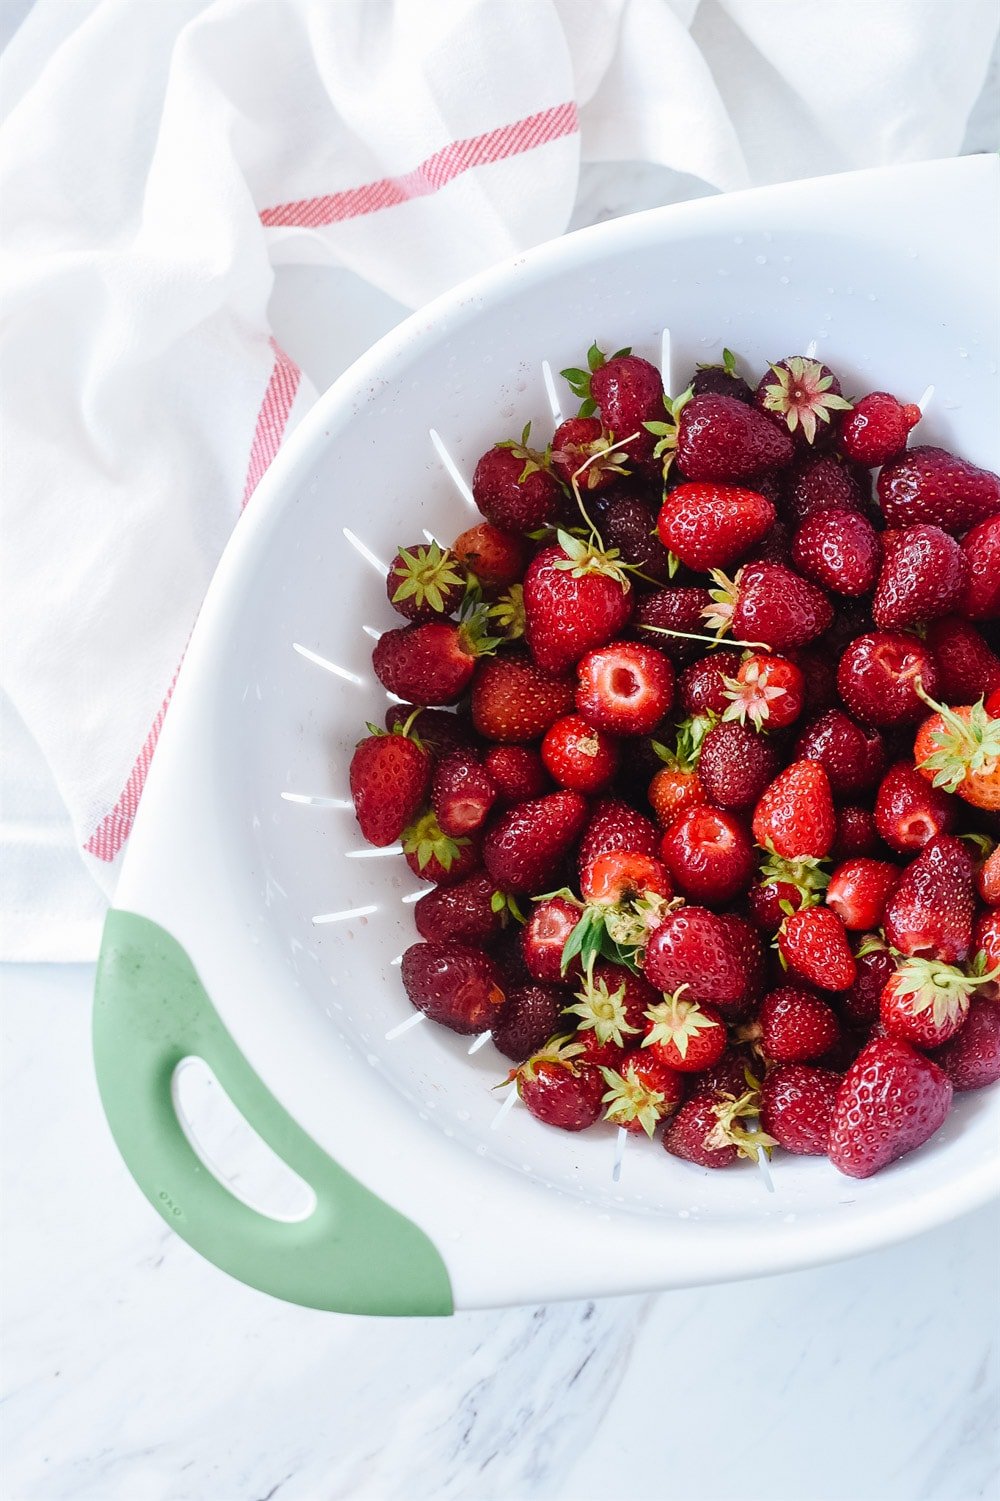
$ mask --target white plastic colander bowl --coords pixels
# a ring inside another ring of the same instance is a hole
[[[1000,1090],[964,1096],[930,1145],[866,1182],[848,1180],[821,1159],[776,1158],[773,1195],[753,1168],[707,1173],[668,1158],[658,1145],[634,1144],[619,1183],[612,1182],[613,1130],[569,1135],[540,1126],[519,1106],[492,1130],[507,1060],[427,1023],[388,1043],[384,1036],[411,1013],[392,960],[415,937],[408,897],[418,886],[402,860],[365,851],[348,800],[348,761],[366,720],[381,720],[387,701],[371,670],[372,632],[394,625],[381,578],[346,533],[383,561],[426,529],[446,542],[475,519],[428,436],[433,428],[466,477],[487,445],[532,419],[536,435],[552,427],[542,368],[575,364],[592,339],[659,359],[666,328],[677,375],[733,346],[752,370],[811,343],[851,390],[890,389],[909,399],[936,388],[920,436],[997,468],[997,162],[977,159],[862,173],[699,201],[608,223],[544,246],[438,299],[383,340],[328,390],[266,475],[223,558],[195,632],[143,797],[103,948],[95,1013],[95,1050],[102,1096],[120,1149],[153,1205],[198,1249],[241,1279],[297,1302],[362,1312],[416,1313],[701,1283],[800,1267],[894,1242],[978,1205],[997,1191]],[[240,1110],[316,1192],[315,1212],[292,1221],[263,1217],[215,1179],[175,1114],[177,1063],[201,1055]]]

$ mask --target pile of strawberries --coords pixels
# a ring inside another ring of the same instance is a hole
[[[562,372],[583,405],[540,450],[528,431],[485,452],[475,470],[472,493],[484,519],[452,542],[401,548],[388,573],[387,598],[406,623],[381,635],[372,657],[377,678],[397,701],[353,754],[350,777],[360,829],[378,847],[400,842],[409,867],[432,886],[413,908],[420,939],[402,957],[402,982],[414,1007],[460,1034],[490,1033],[528,1110],[542,1122],[576,1132],[605,1121],[661,1140],[668,1153],[711,1168],[774,1149],[827,1156],[842,1173],[864,1178],[927,1140],[946,1118],[953,1095],[1000,1079],[1000,478],[938,447],[907,445],[921,410],[881,391],[848,402],[833,371],[810,357],[782,359],[752,388],[727,351],[723,365],[697,368],[682,396],[669,400],[656,367],[625,349],[608,358],[592,346],[586,367]]]

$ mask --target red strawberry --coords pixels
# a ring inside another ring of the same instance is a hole
[[[690,386],[695,395],[707,394],[726,395],[745,403],[752,402],[753,393],[751,388],[738,372],[735,354],[724,348],[722,364],[699,364],[684,386]]]
[[[905,527],[926,523],[960,534],[1000,511],[1000,477],[940,448],[917,445],[903,453],[882,469],[877,482],[878,497],[887,524],[891,527]]]
[[[947,964],[956,964],[965,959],[971,948],[975,898],[973,865],[965,844],[954,836],[944,835],[931,839],[922,852],[907,868],[898,887],[886,907],[883,927],[888,942],[906,956],[938,959]]]
[[[546,469],[544,455],[527,447],[530,425],[522,433],[521,442],[509,441],[497,444],[481,457],[475,469],[472,485],[473,496],[480,511],[493,526],[512,532],[533,531],[551,517],[558,508],[562,495],[558,482]]]
[[[957,608],[960,614],[970,620],[992,620],[1000,618],[1000,513],[974,526],[962,540],[962,549],[966,562],[966,584]]]
[[[388,600],[397,612],[412,621],[423,622],[453,614],[462,602],[466,592],[467,578],[453,553],[433,542],[429,544],[418,544],[398,551],[390,567],[386,582]]]
[[[860,721],[880,726],[917,721],[925,713],[924,706],[916,691],[917,682],[930,695],[937,693],[938,673],[932,653],[917,637],[901,632],[880,631],[859,636],[843,651],[837,673],[837,688],[849,712]]]
[[[541,737],[553,722],[573,707],[573,683],[570,677],[549,677],[524,655],[513,653],[496,659],[483,661],[474,675],[472,693],[472,717],[477,732],[483,738],[504,743],[529,741]]]
[[[520,745],[496,745],[488,748],[483,757],[483,765],[495,786],[498,803],[512,803],[540,796],[548,788],[549,782],[538,750]]]
[[[703,735],[710,721],[695,719],[680,723],[672,749],[654,742],[655,752],[662,763],[650,782],[647,791],[648,798],[661,827],[668,828],[677,816],[688,807],[700,805],[709,800],[697,770]]]
[[[478,658],[496,647],[497,639],[486,636],[486,616],[474,611],[461,625],[448,621],[435,621],[398,628],[384,633],[375,646],[372,659],[376,676],[385,688],[398,697],[424,705],[445,705],[457,702],[470,682]]]
[[[741,557],[767,534],[776,519],[775,508],[769,500],[752,490],[735,486],[701,482],[681,484],[665,497],[656,526],[663,545],[685,566],[700,572],[727,567]]]
[[[560,424],[553,435],[551,461],[553,471],[568,487],[575,479],[581,491],[594,493],[606,489],[620,476],[629,472],[624,463],[626,456],[605,431],[600,420],[592,417],[573,417]]]
[[[497,891],[489,875],[482,871],[451,887],[433,889],[420,898],[414,906],[414,921],[421,938],[442,943],[453,940],[472,945],[481,944],[501,929],[509,911],[505,897]]]
[[[787,515],[798,526],[827,510],[863,512],[867,502],[856,474],[831,454],[818,454],[809,453],[800,459],[788,476],[785,501]]]
[[[564,972],[562,965],[562,957],[565,945],[581,917],[581,908],[562,896],[553,896],[538,903],[523,930],[521,940],[524,959],[530,975],[538,981],[552,984],[571,983],[582,973],[579,955],[569,961]]]
[[[748,1004],[757,1003],[763,989],[766,966],[766,961],[759,935],[750,920],[735,913],[720,914],[720,921],[731,952],[737,956],[747,976],[747,984],[743,996],[736,1004],[720,999],[714,1003],[726,1018],[741,1015]]]
[[[835,991],[845,990],[853,984],[857,973],[854,957],[849,946],[845,929],[836,914],[827,907],[813,906],[787,916],[778,935],[779,954],[795,976],[820,989]]]
[[[707,799],[721,808],[730,810],[747,808],[756,803],[774,777],[780,763],[773,744],[750,728],[738,723],[721,723],[710,729],[702,742],[698,765],[698,774]]]
[[[976,880],[978,894],[984,902],[993,907],[1000,906],[1000,844],[992,850],[978,870]]]
[[[959,1033],[933,1054],[933,1060],[946,1072],[955,1090],[964,1091],[980,1088],[1000,1081],[1000,1007],[991,1002],[973,998],[967,1018]]]
[[[636,462],[648,462],[652,454],[653,442],[645,426],[646,421],[659,415],[662,410],[663,386],[660,372],[648,361],[627,351],[622,351],[606,360],[592,361],[590,354],[589,398],[599,407],[605,427],[612,431],[619,441],[629,439],[624,449],[630,459]]]
[[[984,972],[1000,969],[1000,911],[994,909],[980,914],[975,923],[973,933],[972,953],[977,956],[977,966],[981,963]],[[984,986],[980,993],[984,998],[1000,1001],[1000,975],[997,980]],[[977,875],[977,885],[981,883],[982,870]],[[982,961],[978,959],[979,954],[983,956]]]
[[[762,863],[760,879],[749,890],[748,897],[754,922],[766,932],[776,933],[788,912],[815,905],[821,901],[829,876],[818,859],[788,860],[776,855],[768,855]]]
[[[784,986],[770,992],[762,1002],[755,1029],[765,1056],[779,1063],[800,1063],[820,1057],[836,1044],[841,1033],[836,1015],[828,1003],[808,991],[792,986]]]
[[[647,899],[652,895],[669,899],[674,892],[668,871],[659,859],[632,851],[613,849],[604,852],[588,862],[580,861],[580,882],[582,895],[588,903],[618,907]]]
[[[753,1090],[735,1098],[727,1093],[701,1092],[688,1099],[668,1122],[663,1137],[663,1146],[670,1154],[708,1168],[723,1168],[743,1157],[756,1161],[759,1149],[775,1145],[772,1137],[753,1127],[752,1120],[758,1109],[758,1097]]]
[[[434,773],[432,789],[432,805],[442,831],[447,835],[456,836],[470,833],[483,824],[495,800],[497,789],[486,768],[473,754],[458,750],[440,762]]]
[[[842,1077],[831,1070],[786,1062],[769,1071],[760,1090],[760,1120],[762,1128],[785,1150],[800,1155],[825,1155],[830,1124]]]
[[[464,719],[444,709],[424,708],[408,703],[390,704],[386,711],[384,720],[387,730],[394,732],[410,723],[410,734],[424,744],[436,760],[456,749],[469,747],[472,742],[471,730]]]
[[[779,656],[751,653],[742,661],[734,679],[727,683],[726,696],[730,701],[723,714],[723,720],[745,723],[748,718],[758,731],[766,725],[769,731],[786,728],[798,717],[802,708],[804,692],[803,674],[793,662]]]
[[[962,595],[967,577],[967,565],[961,548],[954,538],[937,526],[917,525],[901,531],[880,569],[872,609],[876,624],[884,630],[900,628],[946,616],[955,608]]]
[[[479,1033],[490,1028],[504,1000],[496,967],[490,957],[482,951],[457,942],[414,944],[403,953],[401,968],[402,983],[412,1004],[431,1019],[463,1034]]]
[[[633,495],[625,493],[612,498],[600,523],[601,535],[608,549],[616,549],[624,562],[634,566],[645,579],[666,584],[671,574],[671,558],[655,531],[655,507]]]
[[[708,588],[680,586],[650,593],[638,600],[632,624],[636,634],[665,652],[677,665],[684,665],[704,650],[704,643],[687,639],[691,635],[704,636],[703,611],[712,604]]]
[[[920,407],[914,404],[901,404],[897,398],[886,392],[873,392],[861,398],[842,422],[840,440],[845,454],[852,460],[871,468],[886,464],[905,449],[909,432],[921,418]]]
[[[682,812],[663,837],[660,848],[661,856],[678,890],[688,899],[704,905],[721,906],[730,902],[747,887],[756,869],[753,847],[746,829],[732,814],[714,808],[695,806]]]
[[[847,1072],[839,1090],[830,1128],[828,1154],[835,1167],[852,1178],[867,1178],[896,1159],[923,1144],[942,1124],[952,1103],[952,1085],[944,1071],[903,1041],[883,1036],[867,1043]]]
[[[711,591],[714,602],[705,615],[706,623],[716,631],[727,631],[734,639],[784,652],[804,645],[827,629],[833,621],[833,609],[823,592],[782,564],[759,562],[745,565],[732,580],[717,571],[713,574],[717,587]]]
[[[579,713],[598,730],[617,735],[642,735],[651,732],[672,706],[674,691],[674,668],[663,652],[642,643],[618,641],[587,653],[578,664],[576,702]]]
[[[976,808],[995,812],[1000,810],[1000,718],[988,715],[982,702],[951,708],[928,699],[928,704],[937,710],[918,729],[913,748],[914,761],[918,771],[934,784],[945,788]]]
[[[878,851],[879,839],[873,815],[868,809],[852,805],[842,805],[835,808],[836,822],[836,834],[830,854],[836,860],[873,855]]]
[[[686,985],[685,998],[703,1003],[733,1005],[743,1000],[752,978],[746,954],[736,935],[729,930],[721,918],[702,907],[689,905],[672,912],[652,934],[645,950],[644,972],[651,983],[659,989],[674,995],[682,985]]]
[[[588,825],[580,844],[578,862],[581,870],[592,864],[598,856],[609,851],[620,850],[652,856],[657,855],[660,835],[652,821],[618,798],[606,798],[594,803]]]
[[[934,1048],[944,1044],[960,1030],[965,1022],[975,984],[958,969],[935,960],[915,958],[905,960],[887,982],[880,1000],[881,1023],[886,1034],[900,1038],[922,1049]]]
[[[500,1053],[519,1064],[543,1048],[558,1027],[565,992],[557,987],[543,984],[531,984],[511,988],[492,1025],[492,1040]]]
[[[517,893],[530,893],[544,890],[556,876],[561,862],[577,842],[583,830],[587,814],[587,802],[576,792],[562,791],[518,804],[500,814],[487,829],[483,844],[483,862],[500,889]]]
[[[613,739],[590,725],[577,713],[558,719],[547,731],[542,743],[541,756],[547,772],[560,786],[579,793],[595,794],[604,790],[615,775],[619,759],[617,745]]]
[[[605,960],[597,960],[589,977],[585,977],[575,999],[576,1003],[566,1008],[566,1013],[577,1018],[577,1038],[582,1041],[585,1033],[592,1030],[598,1044],[614,1043],[617,1047],[626,1049],[636,1046],[648,1027],[646,1012],[663,998],[642,976],[624,967]]]
[[[519,1096],[531,1114],[545,1124],[569,1131],[580,1131],[596,1123],[603,1114],[604,1079],[599,1070],[582,1059],[580,1046],[565,1038],[554,1040],[531,1056],[514,1071]]]
[[[789,436],[751,407],[729,396],[709,394],[690,397],[685,393],[667,406],[668,422],[652,422],[649,427],[660,440],[655,451],[657,457],[663,454],[665,470],[675,456],[679,467],[689,481],[717,481],[737,483],[752,479],[768,471],[788,467],[794,454],[794,446]]]
[[[682,1074],[668,1067],[650,1053],[634,1050],[625,1054],[616,1069],[606,1068],[602,1070],[608,1088],[603,1098],[606,1105],[605,1119],[633,1133],[645,1132],[651,1138],[659,1122],[679,1106],[685,1095],[685,1082]]]
[[[878,732],[857,724],[839,709],[831,709],[809,724],[796,741],[795,750],[796,759],[811,759],[823,765],[834,795],[841,796],[867,791],[877,783],[885,765],[884,743]]]
[[[667,1067],[683,1073],[699,1072],[717,1062],[726,1050],[728,1032],[720,1015],[713,1007],[695,1002],[680,995],[672,995],[648,1008],[646,1032],[641,1047],[651,1049],[655,1058]]]
[[[841,1014],[848,1025],[861,1028],[869,1028],[879,1018],[881,994],[895,969],[895,961],[883,941],[875,935],[867,935],[858,946],[855,957],[856,977],[854,983],[835,997]]]
[[[854,858],[841,863],[832,873],[824,900],[834,911],[848,930],[863,931],[877,928],[881,923],[887,902],[898,887],[902,874],[898,867],[887,862],[868,858]]]
[[[424,799],[430,778],[431,760],[426,747],[401,728],[398,732],[386,733],[376,730],[356,747],[350,764],[349,781],[357,818],[363,837],[372,845],[384,847],[396,842]]]
[[[971,624],[954,616],[930,623],[927,632],[927,647],[932,651],[937,668],[937,687],[932,689],[926,681],[924,685],[928,693],[938,696],[947,703],[971,703],[1000,689],[1000,658],[991,649],[983,637]]]
[[[515,533],[503,530],[486,521],[463,531],[455,541],[451,550],[462,566],[474,575],[484,590],[490,593],[500,592],[521,579],[527,560],[527,549],[524,539]]]
[[[678,694],[685,713],[690,716],[709,714],[722,715],[732,701],[727,695],[727,684],[734,679],[742,664],[743,656],[739,651],[732,649],[719,649],[705,655],[685,668],[678,680]]]
[[[422,879],[444,886],[454,885],[463,880],[481,865],[481,849],[478,835],[452,837],[443,832],[432,810],[420,816],[403,831],[402,842],[404,855],[411,870]]]
[[[754,810],[753,831],[757,843],[788,859],[823,858],[828,854],[835,834],[835,821],[830,784],[823,766],[817,761],[803,760],[790,763],[766,789]]]
[[[557,674],[576,664],[589,650],[604,645],[620,632],[630,617],[633,602],[628,577],[609,553],[560,531],[558,546],[545,547],[530,564],[524,579],[524,601],[527,644],[538,666],[544,671]]]
[[[867,594],[873,589],[879,573],[882,551],[878,536],[868,519],[858,512],[832,509],[822,512],[803,523],[795,535],[792,545],[791,559],[796,569],[806,578],[825,589],[850,597]]]
[[[880,836],[896,853],[908,854],[922,850],[934,836],[948,833],[955,825],[959,805],[951,795],[931,785],[909,761],[898,761],[888,769],[879,787],[874,806],[875,825]]]
[[[754,394],[755,406],[769,414],[794,437],[799,448],[805,448],[839,425],[839,413],[850,410],[852,404],[842,397],[839,380],[828,367],[813,359],[800,356],[792,356],[771,366],[769,372],[761,380]]]

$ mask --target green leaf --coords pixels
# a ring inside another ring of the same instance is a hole
[[[595,341],[587,352],[587,361],[590,372],[592,373],[607,364],[605,356]]]
[[[577,367],[569,367],[560,371],[561,376],[572,385],[588,382],[588,377],[587,372]]]
[[[579,409],[578,416],[582,418],[588,418],[594,415],[597,410],[597,402],[591,397],[587,397],[581,404]]]

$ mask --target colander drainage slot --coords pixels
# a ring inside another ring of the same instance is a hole
[[[204,1060],[191,1055],[181,1060],[174,1070],[171,1086],[174,1109],[188,1142],[207,1170],[233,1195],[256,1212],[278,1221],[292,1223],[304,1220],[315,1211],[317,1200],[313,1189],[285,1163],[245,1120]]]

